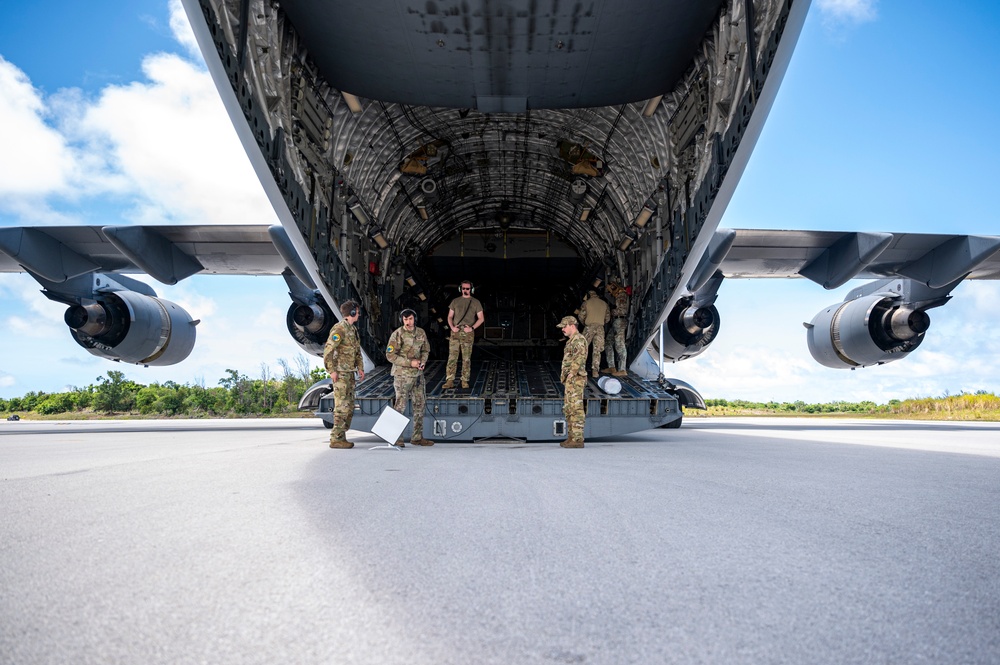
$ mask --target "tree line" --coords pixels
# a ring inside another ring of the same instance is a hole
[[[171,381],[145,385],[126,379],[123,371],[111,370],[88,386],[58,393],[30,392],[21,397],[0,398],[0,413],[33,413],[51,415],[80,413],[117,414],[135,414],[154,417],[216,417],[294,414],[305,390],[315,382],[329,378],[324,368],[311,368],[306,357],[298,356],[294,368],[285,360],[278,360],[281,374],[273,374],[267,364],[262,364],[259,378],[252,378],[233,369],[226,369],[227,376],[219,380],[217,386],[207,387],[203,383],[181,385]],[[986,390],[973,393],[901,400],[893,399],[884,404],[867,401],[854,402],[838,401],[820,403],[706,399],[709,415],[783,415],[838,414],[866,416],[1000,420],[1000,398]]]
[[[33,391],[23,396],[0,400],[0,413],[35,413],[42,415],[83,413],[116,414],[137,414],[149,416],[212,417],[277,415],[296,412],[299,400],[309,386],[329,377],[324,368],[311,368],[307,359],[299,355],[294,370],[286,360],[279,360],[280,375],[274,375],[266,364],[262,364],[260,376],[255,379],[232,369],[226,369],[227,376],[219,380],[216,386],[181,384],[171,381],[146,385],[127,379],[122,371],[111,370],[86,387],[74,387],[66,392],[52,393]]]
[[[847,415],[925,418],[942,418],[1000,420],[1000,397],[990,392],[981,390],[974,393],[946,394],[939,397],[913,398],[903,400],[893,399],[884,404],[867,401],[854,402],[838,401],[811,404],[802,401],[786,402],[756,402],[745,400],[705,399],[709,415],[778,415],[843,414]]]

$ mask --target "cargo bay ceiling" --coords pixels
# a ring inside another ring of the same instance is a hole
[[[231,54],[252,84],[250,93],[271,132],[294,147],[291,167],[311,204],[330,207],[334,220],[349,206],[369,233],[381,233],[391,249],[382,258],[424,256],[458,231],[495,228],[548,230],[572,246],[588,269],[601,262],[622,268],[619,247],[652,210],[686,206],[708,167],[709,137],[729,127],[754,66],[755,41],[773,31],[782,2],[655,0],[568,2],[556,0],[401,2],[290,0],[279,2],[201,0],[202,11],[215,16]],[[268,140],[257,139],[266,155]]]

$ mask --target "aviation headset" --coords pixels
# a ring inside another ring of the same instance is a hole
[[[400,323],[403,323],[403,319],[409,316],[413,316],[416,322],[417,317],[416,312],[412,309],[408,308],[401,311],[399,315]]]
[[[458,287],[458,291],[460,295],[462,292],[462,285],[468,283],[470,286],[470,295],[475,294],[475,286],[471,281],[467,280],[463,280]]]

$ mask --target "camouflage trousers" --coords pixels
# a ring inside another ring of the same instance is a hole
[[[563,411],[566,422],[568,439],[572,441],[582,442],[584,438],[585,414],[583,395],[587,380],[587,376],[571,375],[565,382],[564,402]]]
[[[330,441],[344,441],[346,432],[350,427],[353,417],[355,402],[355,375],[353,371],[338,371],[338,380],[333,382],[334,414],[334,423],[330,433]]]
[[[626,322],[624,318],[614,318],[612,321],[612,344],[606,345],[606,355],[607,363],[609,368],[616,368],[621,371],[625,371],[626,367],[626,353],[625,336]],[[618,361],[616,366],[615,359],[615,354],[617,351]]]
[[[605,348],[605,335],[604,324],[598,325],[587,325],[583,331],[588,344],[592,346],[592,370],[595,374],[600,371],[601,355]]]
[[[455,378],[458,365],[459,354],[461,354],[462,360],[461,380],[468,382],[471,375],[471,357],[475,333],[459,331],[461,332],[451,334],[449,341],[449,355],[446,367],[446,380],[452,380]]]
[[[393,382],[395,393],[394,409],[403,414],[408,400],[412,400],[412,430],[411,439],[423,439],[423,425],[426,401],[424,373],[406,375],[402,374],[395,376]]]

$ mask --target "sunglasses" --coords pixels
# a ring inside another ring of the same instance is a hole
[[[460,289],[464,292],[468,292],[472,290],[468,288],[467,288],[464,288]]]

